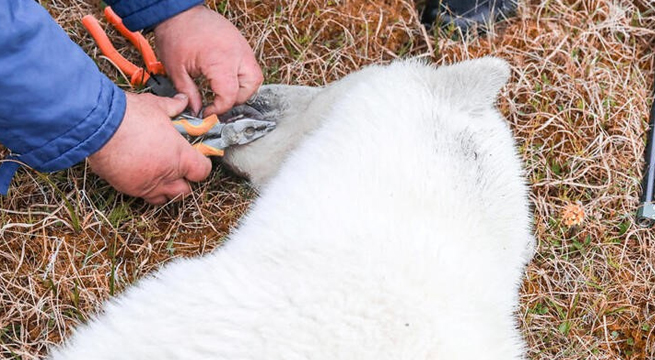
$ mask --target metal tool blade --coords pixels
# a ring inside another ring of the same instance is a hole
[[[224,149],[236,145],[243,145],[254,141],[264,136],[274,130],[276,126],[276,123],[272,121],[266,121],[251,119],[241,119],[232,123],[222,124],[219,137],[213,137],[208,133],[202,140],[203,143],[218,149]]]

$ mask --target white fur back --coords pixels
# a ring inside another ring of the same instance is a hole
[[[438,69],[413,61],[371,67],[349,76],[316,95],[324,105],[317,114],[310,105],[305,116],[325,118],[321,125],[295,149],[225,246],[202,258],[177,261],[137,284],[106,306],[103,315],[78,331],[66,347],[53,353],[52,359],[359,359],[523,359],[523,342],[513,317],[523,269],[533,252],[527,194],[510,132],[491,102],[509,74],[505,62],[489,58]]]

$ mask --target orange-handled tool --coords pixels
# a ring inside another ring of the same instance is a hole
[[[137,48],[142,55],[146,64],[147,72],[144,68],[138,67],[126,59],[117,51],[96,19],[90,15],[85,16],[82,20],[84,26],[94,38],[103,54],[111,60],[126,74],[130,77],[130,82],[133,86],[140,87],[144,86],[149,88],[155,95],[171,97],[178,93],[173,83],[165,75],[165,71],[163,65],[157,60],[154,52],[143,35],[139,33],[129,31],[124,25],[121,18],[109,7],[105,7],[105,15],[108,21]]]
[[[102,53],[114,62],[116,66],[129,76],[131,84],[135,86],[143,86],[150,79],[150,75],[142,68],[138,67],[126,59],[117,51],[96,19],[91,15],[85,15],[82,20],[83,25],[95,40]]]
[[[180,133],[194,137],[200,136],[209,132],[219,121],[218,116],[214,114],[202,119],[190,116],[184,115],[179,117],[173,121],[174,126],[180,131]]]
[[[107,20],[110,23],[126,38],[140,51],[143,57],[146,67],[150,73],[164,75],[165,71],[163,64],[157,60],[155,53],[145,37],[140,32],[133,32],[126,28],[121,18],[108,6],[104,8],[104,13]]]
[[[206,156],[223,156],[225,149],[231,146],[246,144],[260,138],[275,129],[276,125],[275,121],[269,121],[246,118],[241,118],[229,123],[220,123],[216,114],[203,119],[184,114],[174,120],[173,124],[176,129],[191,142],[196,149]]]

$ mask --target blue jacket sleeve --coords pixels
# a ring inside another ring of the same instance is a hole
[[[110,6],[122,19],[126,27],[132,31],[135,31],[152,27],[161,22],[196,5],[202,4],[203,0],[105,0],[105,3]]]
[[[19,162],[25,163],[39,171],[54,171],[70,167],[101,148],[112,136],[122,120],[126,105],[124,93],[99,71],[95,64],[67,35],[38,3],[32,0],[0,1],[0,85],[0,142],[14,154],[0,163],[0,193],[5,194]]]

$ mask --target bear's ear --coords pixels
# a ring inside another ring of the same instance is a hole
[[[493,104],[501,87],[506,83],[510,75],[510,67],[506,61],[495,57],[484,57],[477,59],[465,61],[448,66],[443,66],[436,69],[435,78],[437,93],[445,97],[447,101],[462,110],[476,112],[490,108]]]

